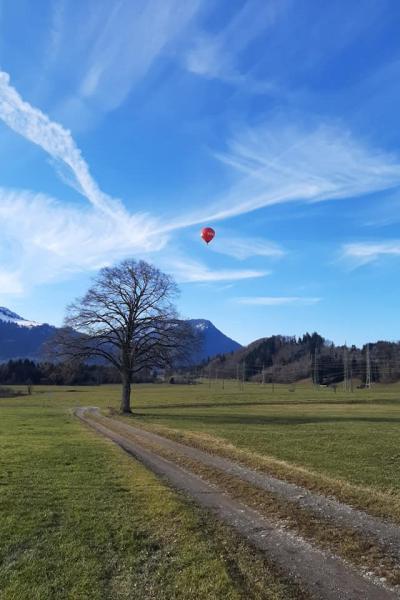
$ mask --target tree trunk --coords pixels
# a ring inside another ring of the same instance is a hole
[[[122,376],[122,386],[121,409],[121,413],[131,413],[131,386],[130,375],[123,373]]]

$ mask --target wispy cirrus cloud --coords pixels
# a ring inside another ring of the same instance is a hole
[[[271,273],[266,270],[240,269],[210,269],[204,263],[186,258],[169,257],[165,263],[165,269],[173,274],[180,283],[198,283],[232,281],[236,281],[263,277]]]
[[[400,191],[398,190],[386,194],[379,200],[379,204],[375,204],[367,209],[363,214],[363,226],[372,228],[389,226],[400,222]]]
[[[112,110],[122,103],[136,82],[143,77],[171,41],[175,41],[188,25],[200,7],[202,0],[140,0],[133,2],[127,0],[114,4],[110,11],[107,4],[106,17],[88,54],[86,72],[82,80],[79,92],[82,97],[87,98],[94,97],[104,110]]]
[[[57,168],[61,167],[61,176],[89,202],[81,205],[62,203],[43,194],[37,194],[24,190],[0,189],[0,216],[2,224],[2,237],[16,248],[10,265],[15,276],[3,275],[2,291],[16,292],[32,285],[59,278],[81,271],[99,268],[128,253],[156,251],[165,245],[169,235],[165,232],[160,232],[158,220],[146,214],[128,212],[120,200],[113,198],[102,191],[92,176],[88,166],[69,131],[50,119],[41,111],[22,99],[16,89],[11,86],[8,74],[0,71],[0,119],[14,131],[39,147],[51,157]]]
[[[23,285],[19,276],[19,273],[1,268],[0,271],[0,288],[1,294],[10,295],[20,295],[23,291]]]
[[[13,247],[13,255],[1,260],[13,277],[4,275],[0,289],[2,293],[19,293],[34,286],[47,282],[65,279],[81,272],[95,270],[110,264],[117,259],[133,253],[140,255],[146,252],[154,252],[164,247],[167,237],[157,234],[157,222],[145,215],[129,215],[130,229],[125,228],[122,223],[89,206],[79,207],[65,204],[43,194],[36,194],[29,191],[0,189],[0,218],[2,225],[2,240]]]
[[[102,192],[91,175],[89,168],[74,141],[70,132],[64,128],[60,124],[50,120],[43,112],[24,101],[18,92],[10,83],[10,76],[5,72],[0,70],[0,119],[4,121],[6,125],[19,134],[40,147],[65,169],[67,169],[68,181],[74,188],[87,198],[94,207],[111,216],[121,216],[124,211],[121,203]]]
[[[318,297],[308,297],[286,296],[282,297],[268,296],[256,296],[252,297],[246,297],[236,298],[235,302],[242,305],[261,306],[311,306],[319,303],[322,299]]]
[[[246,128],[237,131],[228,143],[227,152],[217,153],[215,157],[237,173],[230,190],[219,200],[198,214],[189,214],[166,226],[165,231],[211,220],[220,220],[275,204],[297,201],[315,202],[334,198],[347,198],[398,187],[400,183],[400,162],[398,158],[361,142],[349,133],[333,126],[317,125],[304,128],[274,122],[264,124],[252,129]],[[0,71],[0,116],[9,127],[41,147],[72,174],[72,184],[97,208],[111,215],[119,214],[126,218],[122,204],[101,191],[91,175],[88,167],[68,130],[48,118],[44,113],[25,102],[10,84],[8,74]]]
[[[240,56],[253,41],[272,26],[285,7],[286,1],[272,1],[267,3],[261,0],[247,0],[226,25],[217,32],[212,34],[203,32],[198,33],[185,56],[185,65],[188,71],[196,75],[211,79],[218,79],[230,84],[242,86],[243,90],[259,93],[265,93],[274,90],[275,86],[272,82],[257,80],[248,72],[242,72],[238,66]]]
[[[350,266],[357,267],[365,265],[369,263],[375,262],[382,258],[389,257],[395,257],[400,256],[400,240],[391,240],[393,241],[371,242],[366,242],[348,243],[343,246],[340,254],[340,258],[348,262]]]
[[[59,57],[70,92],[57,106],[57,114],[74,125],[74,129],[85,129],[93,125],[103,114],[114,110],[123,104],[129,95],[154,67],[167,57],[173,59],[179,49],[183,39],[190,35],[192,22],[205,0],[134,0],[120,0],[114,3],[94,2],[69,3],[54,14],[49,44],[58,47],[62,41],[67,50]],[[72,47],[68,44],[71,38],[75,39]]]
[[[164,247],[168,239],[168,233],[175,225],[161,226],[158,220],[147,215],[128,213],[121,201],[111,197],[99,188],[70,133],[59,124],[52,121],[43,112],[27,103],[10,84],[9,75],[0,71],[0,118],[13,130],[41,148],[58,164],[68,168],[68,183],[77,190],[89,201],[86,205],[78,206],[60,202],[43,194],[35,194],[29,191],[0,189],[0,216],[2,223],[2,236],[13,244],[16,250],[10,264],[12,271],[2,273],[3,292],[18,293],[30,286],[70,276],[77,272],[99,268],[122,256],[134,252],[140,255],[157,251]],[[202,263],[172,256],[165,267],[181,281],[192,282],[207,282],[232,281],[264,276],[268,272],[253,270],[211,270]]]
[[[48,71],[51,66],[55,64],[63,45],[63,40],[64,26],[67,9],[67,0],[58,0],[51,5],[51,15],[49,33],[49,37],[46,50],[46,58],[43,67],[43,71]]]
[[[269,258],[278,258],[283,257],[286,253],[279,245],[271,241],[256,237],[252,238],[243,238],[232,235],[218,235],[215,239],[210,247],[213,251],[222,254],[241,260],[257,256]]]
[[[336,125],[324,124],[311,124],[307,126],[290,125],[279,120],[248,128],[239,128],[228,143],[226,151],[215,155],[231,171],[233,180],[230,189],[215,202],[198,213],[189,214],[176,221],[177,227],[197,223],[227,219],[265,207],[292,202],[317,202],[336,199],[348,199],[400,186],[400,159],[358,139],[349,132]]]
[[[128,212],[122,202],[103,192],[93,177],[70,132],[24,100],[11,84],[7,73],[0,72],[0,117],[10,128],[44,150],[68,176],[68,183],[88,200],[88,204],[73,205],[26,191],[0,190],[2,229],[3,237],[20,248],[19,260],[13,263],[11,272],[19,274],[17,279],[4,275],[4,282],[13,290],[22,289],[31,283],[47,281],[83,270],[98,268],[126,254],[157,251],[165,246],[172,230],[207,221],[217,221],[274,204],[297,201],[314,202],[334,198],[344,198],[395,187],[400,184],[400,163],[396,158],[359,142],[351,135],[333,127],[317,127],[301,130],[295,127],[264,126],[240,131],[230,141],[226,152],[218,154],[218,158],[236,173],[231,189],[215,203],[203,208],[201,213],[189,213],[164,225],[150,215]],[[181,281],[230,281],[265,276],[267,271],[226,269],[211,271],[204,264],[177,260],[171,264]],[[238,258],[253,256],[280,256],[283,251],[278,247],[261,240],[247,241],[232,239],[226,246],[227,253]]]

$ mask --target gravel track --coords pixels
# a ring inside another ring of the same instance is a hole
[[[164,442],[164,447],[176,450],[175,444],[196,452],[196,456],[187,454],[197,460],[202,455],[215,459],[219,458],[188,447],[122,423],[101,416],[96,408],[79,408],[74,412],[80,419],[100,433],[113,441],[159,476],[165,479],[175,488],[183,492],[202,506],[212,510],[217,517],[234,528],[260,550],[285,574],[299,583],[313,598],[321,600],[388,600],[400,597],[396,592],[363,575],[339,558],[324,552],[298,536],[279,527],[257,512],[244,504],[234,500],[216,486],[206,482],[196,475],[142,446],[139,441],[149,441]],[[261,474],[224,459],[221,465],[243,469],[257,475]],[[136,439],[127,438],[124,433],[134,434]],[[118,432],[112,428],[118,426]]]
[[[237,477],[284,500],[292,503],[340,527],[350,528],[361,534],[374,538],[394,556],[400,559],[400,528],[397,524],[375,517],[336,500],[308,490],[302,487],[239,464],[233,461],[169,439],[159,435],[112,419],[108,419],[111,425],[134,436],[139,440],[154,443],[167,450],[171,450],[177,453],[219,470],[224,473]],[[92,413],[106,421],[107,417],[102,417],[98,411],[92,409]]]

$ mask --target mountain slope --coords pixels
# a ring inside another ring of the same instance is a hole
[[[336,362],[341,358],[343,351],[332,347],[318,333],[306,334],[301,338],[277,335],[256,340],[247,346],[242,348],[230,355],[222,357],[215,357],[210,366],[229,377],[234,377],[239,373],[247,379],[261,380],[263,371],[265,380],[284,381],[293,381],[307,378],[311,376],[313,369],[313,359],[316,348],[320,358],[324,363],[329,358],[334,368],[338,366]]]
[[[236,351],[240,349],[241,345],[224,334],[212,324],[209,320],[203,319],[190,319],[189,322],[202,336],[202,344],[200,350],[195,354],[194,362],[200,362],[209,358],[211,358],[219,354],[228,354]]]
[[[27,320],[15,313],[4,307],[0,307],[0,361],[5,361],[10,359],[23,358],[38,359],[42,357],[42,350],[43,344],[55,333],[56,328],[47,324],[40,324],[34,321]]]
[[[5,307],[0,307],[0,361],[6,361],[10,359],[27,358],[39,360],[43,357],[43,344],[57,331],[56,327],[27,320]],[[232,340],[216,328],[210,321],[203,319],[188,320],[203,337],[203,342],[200,351],[193,357],[193,362],[200,362],[205,359],[234,351],[241,347],[238,343]]]
[[[29,328],[38,326],[42,325],[40,323],[33,321],[29,321],[21,317],[17,314],[5,307],[0,307],[0,321],[9,323],[13,323],[20,326]]]
[[[338,346],[315,332],[311,334],[307,333],[300,337],[275,335],[268,338],[262,338],[231,354],[215,357],[208,366],[210,372],[232,378],[238,377],[259,382],[291,383],[311,378],[316,384],[323,385],[335,384],[346,380],[346,386],[361,385],[369,385],[367,381],[388,383],[400,380],[400,342],[380,341],[364,345],[363,348]]]

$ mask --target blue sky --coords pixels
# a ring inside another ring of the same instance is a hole
[[[61,324],[66,305],[86,290],[97,269],[126,257],[144,258],[175,276],[180,286],[179,309],[184,317],[208,318],[229,335],[243,343],[274,333],[295,334],[316,330],[334,341],[360,344],[378,339],[399,339],[400,251],[400,42],[398,31],[400,4],[395,0],[365,0],[324,3],[314,0],[128,0],[75,2],[64,0],[0,0],[0,303],[31,319]],[[214,227],[218,235],[208,248],[198,237],[203,225]]]

